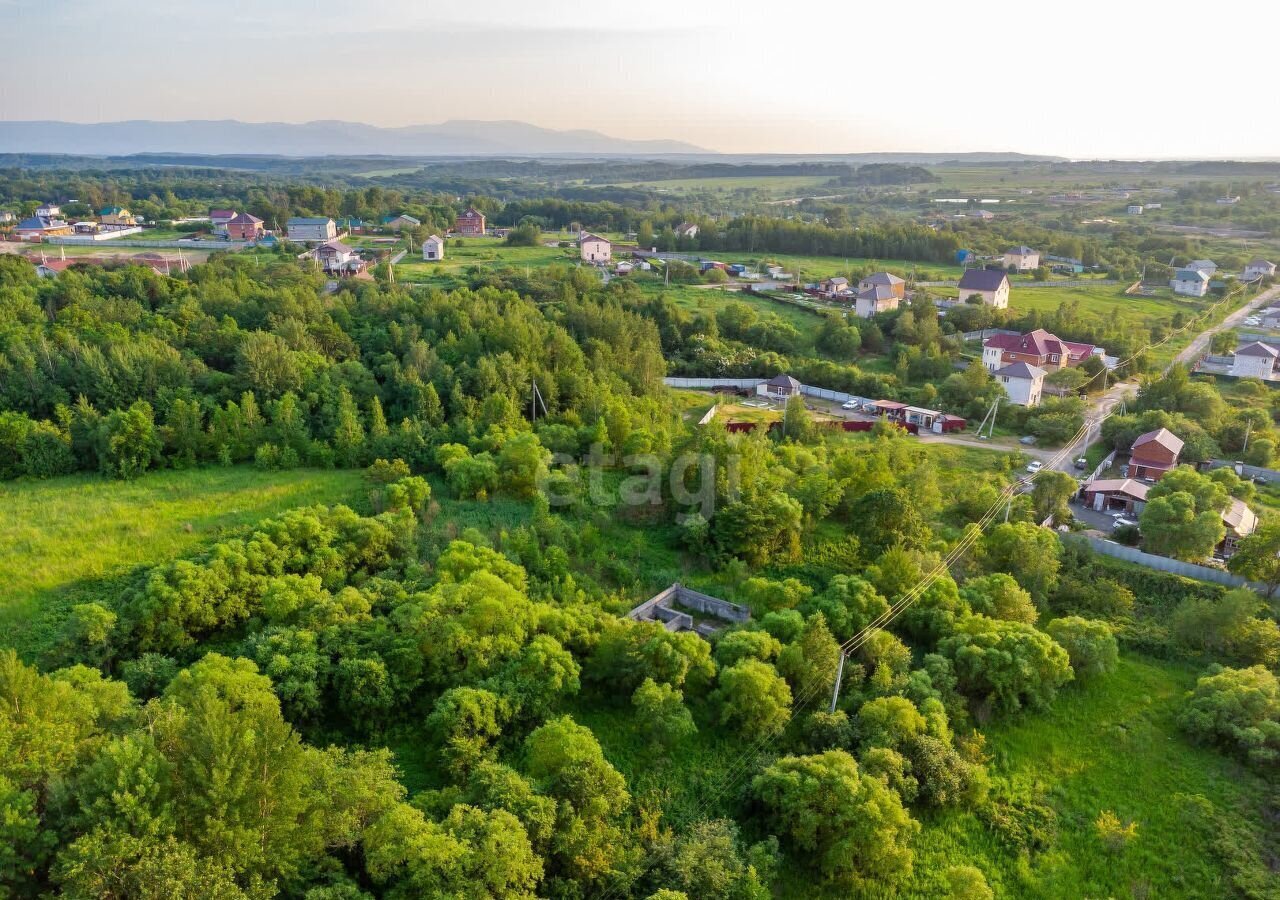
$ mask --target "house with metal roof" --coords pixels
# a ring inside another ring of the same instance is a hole
[[[1176,271],[1170,281],[1170,286],[1176,294],[1197,297],[1203,297],[1208,293],[1210,281],[1210,273],[1197,269],[1187,267]]]
[[[856,291],[861,292],[878,288],[888,288],[891,293],[899,298],[905,298],[905,280],[888,272],[879,272],[867,276],[859,280]]]
[[[1040,266],[1040,252],[1024,245],[1006,250],[1003,255],[1004,264],[1006,269],[1012,269],[1019,272],[1032,270]]]
[[[870,318],[877,314],[898,309],[900,302],[900,296],[894,290],[893,286],[885,284],[876,284],[860,290],[856,293],[854,301],[855,314],[861,318]]]
[[[439,261],[444,259],[445,253],[445,242],[440,236],[433,234],[425,239],[422,249],[422,257],[424,261]]]
[[[1134,440],[1130,452],[1130,458],[1125,468],[1125,476],[1129,478],[1139,478],[1158,480],[1168,471],[1177,466],[1180,453],[1184,446],[1184,441],[1165,428],[1160,428],[1141,435]]]
[[[1260,277],[1274,277],[1276,273],[1276,265],[1262,258],[1258,258],[1249,262],[1245,267],[1241,278],[1246,281],[1251,281]]]
[[[336,224],[332,218],[326,217],[293,217],[288,220],[286,233],[288,240],[299,243],[314,242],[325,242],[334,240],[337,236]]]
[[[1077,366],[1090,356],[1095,354],[1096,348],[1090,344],[1066,341],[1043,329],[1036,329],[1023,335],[1002,333],[995,334],[985,340],[983,346],[983,361],[986,368],[993,372],[1013,362],[1023,361],[1050,371],[1054,371],[1070,366]]]
[[[1006,272],[996,269],[982,269],[973,268],[965,270],[959,283],[958,303],[980,302],[997,309],[1008,308],[1010,285]]]
[[[1250,377],[1268,380],[1275,378],[1276,363],[1280,356],[1280,351],[1274,346],[1259,341],[1255,341],[1235,348],[1232,364],[1228,374],[1235,377]]]
[[[1098,479],[1085,484],[1081,493],[1081,502],[1086,506],[1100,512],[1113,512],[1118,511],[1133,514],[1141,513],[1147,501],[1148,486],[1140,481],[1130,478],[1121,479]]]
[[[801,393],[801,383],[791,376],[784,374],[779,374],[757,385],[756,390],[757,395],[779,400],[784,400]]]
[[[1225,531],[1224,538],[1215,549],[1217,554],[1226,560],[1237,552],[1240,542],[1255,531],[1258,525],[1258,516],[1241,500],[1232,497],[1221,516]]]
[[[1004,389],[1009,400],[1014,404],[1026,407],[1037,406],[1041,400],[1043,392],[1043,382],[1047,372],[1043,369],[1023,361],[1017,361],[994,371],[991,375]]]

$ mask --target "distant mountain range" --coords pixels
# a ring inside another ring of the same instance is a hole
[[[435,156],[546,155],[704,155],[712,152],[687,143],[669,140],[627,140],[588,130],[553,130],[517,121],[449,121],[439,124],[388,128],[345,121],[318,121],[303,123],[256,123],[227,120],[156,121],[140,120],[98,123],[74,123],[54,121],[0,121],[0,153],[54,153],[84,155],[124,155],[142,153],[225,154],[256,154],[301,157],[348,155]]]

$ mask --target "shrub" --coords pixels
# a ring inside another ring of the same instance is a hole
[[[1046,632],[1066,650],[1076,678],[1088,678],[1114,671],[1118,663],[1118,646],[1113,630],[1104,622],[1073,616],[1051,620],[1046,627]]]
[[[1280,761],[1280,685],[1275,674],[1260,665],[1238,670],[1214,666],[1198,680],[1196,687],[1187,696],[1187,704],[1179,716],[1179,724],[1195,738],[1230,749],[1260,767],[1275,768]]]

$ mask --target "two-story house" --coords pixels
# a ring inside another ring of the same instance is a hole
[[[1053,372],[1066,367],[1076,366],[1095,353],[1094,345],[1065,341],[1043,329],[1037,329],[1022,335],[997,334],[987,338],[983,345],[983,361],[986,368],[992,372],[1014,362],[1021,361]]]
[[[1010,283],[1005,272],[1000,270],[971,268],[964,271],[959,284],[958,302],[965,303],[976,297],[984,304],[999,309],[1007,308],[1010,294]]]
[[[1131,446],[1130,457],[1125,469],[1125,477],[1158,480],[1168,471],[1178,465],[1179,454],[1184,446],[1184,441],[1165,428],[1160,428],[1137,437]]]

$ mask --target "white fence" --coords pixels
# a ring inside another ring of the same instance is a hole
[[[1091,482],[1101,477],[1102,473],[1106,471],[1114,461],[1118,452],[1113,449],[1086,479],[1086,483]]]
[[[150,248],[176,248],[192,250],[211,251],[225,250],[227,251],[244,249],[250,246],[249,242],[237,241],[211,241],[178,239],[168,240],[136,240],[131,239],[115,241],[113,247]],[[44,242],[54,244],[91,244],[102,243],[89,240],[77,240],[72,237],[62,237],[60,238],[46,238]]]
[[[1096,552],[1149,568],[1189,578],[1216,583],[1230,587],[1248,587],[1265,593],[1266,586],[1256,582],[1248,582],[1243,578],[1223,570],[1195,564],[1147,553],[1136,548],[1125,546],[1109,541],[1085,535],[1085,539]]]
[[[134,226],[115,229],[89,234],[60,235],[46,236],[43,242],[61,245],[90,245],[119,239],[132,235],[144,233],[142,228]]]
[[[694,377],[666,377],[663,382],[668,387],[699,390],[706,390],[716,387],[754,388],[768,379],[762,378],[716,378]],[[799,389],[803,395],[841,403],[853,400],[869,402],[865,399],[848,393],[802,384]]]

